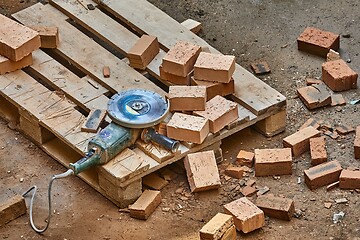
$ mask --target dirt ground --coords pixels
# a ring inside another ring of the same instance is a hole
[[[185,0],[177,1],[151,0],[151,2],[180,22],[190,17],[203,23],[203,31],[199,35],[223,53],[235,55],[239,64],[248,69],[251,62],[257,60],[266,60],[272,69],[272,73],[260,78],[287,97],[287,130],[273,138],[266,138],[252,130],[245,130],[224,140],[222,146],[225,161],[219,165],[221,173],[222,187],[218,190],[191,195],[185,174],[181,174],[162,190],[163,202],[146,222],[130,218],[127,213],[119,212],[117,207],[78,178],[72,177],[55,182],[53,189],[53,206],[54,212],[50,227],[44,235],[38,235],[29,227],[28,214],[19,218],[0,229],[0,238],[5,239],[180,239],[198,239],[198,230],[218,212],[222,212],[222,205],[240,197],[239,181],[225,179],[223,171],[230,162],[234,161],[240,149],[252,151],[256,148],[269,148],[282,147],[281,139],[294,132],[310,117],[324,121],[332,126],[346,124],[353,126],[360,125],[359,111],[360,105],[347,105],[339,107],[330,107],[309,111],[296,96],[296,88],[304,86],[306,77],[321,77],[321,65],[325,59],[297,51],[296,39],[306,26],[313,26],[340,34],[349,34],[349,38],[341,37],[341,58],[350,61],[349,65],[355,72],[360,72],[360,32],[359,2],[355,0],[326,1],[275,0],[271,1],[253,0],[225,1]],[[310,154],[306,153],[294,159],[292,176],[281,176],[279,180],[272,177],[253,177],[253,173],[243,179],[255,179],[257,187],[268,186],[272,194],[293,198],[299,216],[289,222],[268,218],[263,228],[248,234],[237,234],[240,239],[360,239],[360,195],[355,191],[347,191],[335,189],[327,193],[325,187],[311,192],[304,183],[303,170],[310,167]],[[35,220],[37,224],[43,224],[47,211],[47,195],[46,188],[51,175],[63,172],[64,168],[16,131],[10,129],[5,122],[0,121],[0,202],[17,193],[21,193],[34,184],[38,185],[39,190],[35,204]],[[360,167],[360,162],[354,159],[353,148],[354,133],[335,140],[327,137],[328,156],[330,160],[337,159],[343,167]],[[18,1],[0,0],[0,13],[9,14],[33,3],[33,0]],[[347,101],[360,98],[360,93],[358,89],[342,92]],[[342,210],[346,215],[340,223],[333,224],[332,215]],[[344,197],[349,201],[345,204],[335,204],[334,200]],[[330,209],[324,208],[324,202],[333,202]]]

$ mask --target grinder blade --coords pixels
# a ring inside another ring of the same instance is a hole
[[[161,122],[166,116],[169,111],[169,102],[164,99],[163,97],[156,93],[149,90],[139,89],[130,89],[116,94],[109,100],[107,108],[108,108],[108,115],[115,123],[125,127],[132,128],[145,128],[153,126]]]

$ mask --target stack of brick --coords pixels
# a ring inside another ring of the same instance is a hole
[[[10,72],[26,67],[32,64],[32,52],[37,49],[41,46],[40,36],[39,33],[8,18],[0,14],[0,23],[1,21],[0,30],[0,74],[4,74]]]

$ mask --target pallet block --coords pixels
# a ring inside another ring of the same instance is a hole
[[[286,118],[287,116],[286,109],[283,110],[265,119],[258,122],[254,125],[255,129],[257,130],[264,135],[268,137],[271,137],[276,135],[284,131],[285,131],[286,125]]]

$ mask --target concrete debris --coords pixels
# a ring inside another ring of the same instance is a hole
[[[333,218],[333,220],[332,218],[334,224],[338,223],[339,222],[345,217],[345,213],[342,211],[338,212],[340,213],[334,213]]]

